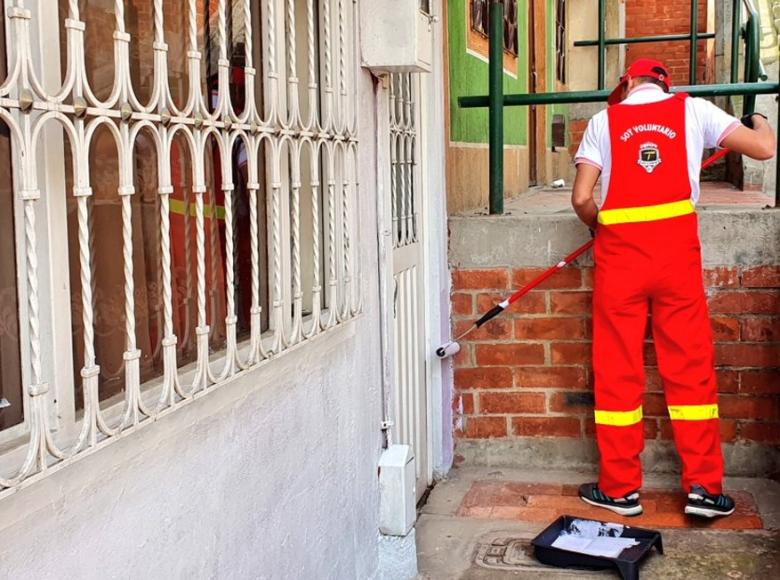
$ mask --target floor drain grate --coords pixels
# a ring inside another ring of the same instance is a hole
[[[474,563],[480,567],[493,570],[518,571],[527,571],[548,572],[554,569],[557,577],[564,577],[579,578],[599,575],[598,573],[579,570],[556,569],[545,566],[536,561],[533,555],[533,547],[530,542],[532,535],[525,537],[497,537],[486,543],[478,544],[475,552]]]

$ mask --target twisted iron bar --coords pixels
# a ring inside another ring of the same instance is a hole
[[[357,188],[346,159],[355,140],[354,81],[357,75],[354,10],[347,11],[344,0],[306,1],[305,18],[297,19],[293,0],[264,0],[265,25],[262,34],[253,35],[253,1],[242,1],[245,36],[245,107],[237,117],[229,93],[228,35],[225,0],[218,1],[219,80],[213,113],[201,88],[201,61],[196,0],[188,0],[186,44],[189,91],[181,109],[174,102],[169,82],[163,0],[153,0],[153,71],[149,101],[141,103],[131,80],[130,43],[124,1],[114,0],[113,77],[108,98],[98,99],[89,83],[85,53],[85,23],[77,0],[69,0],[65,44],[67,54],[64,79],[57,89],[49,92],[40,80],[38,38],[31,38],[31,19],[57,16],[28,10],[24,0],[16,0],[9,12],[8,40],[17,47],[0,88],[0,120],[10,128],[13,162],[19,165],[23,179],[17,188],[24,215],[24,283],[26,288],[29,359],[29,434],[20,467],[9,477],[0,478],[0,498],[28,478],[43,476],[54,462],[75,459],[81,453],[182,404],[203,389],[212,388],[356,314],[362,297],[351,289],[357,245],[352,234]],[[35,152],[51,119],[68,135],[73,159],[73,192],[76,208],[79,279],[81,294],[83,420],[69,446],[55,440],[50,417],[57,390],[68,385],[48,376],[42,361],[51,356],[42,340],[41,302],[52,299],[38,280],[40,251],[35,218],[39,217],[37,176],[46,159],[37,160]],[[123,286],[125,394],[121,409],[101,409],[99,361],[95,334],[96,266],[94,249],[101,241],[90,216],[90,165],[99,162],[89,154],[96,130],[104,124],[115,137],[120,177],[117,197],[121,200],[121,251]],[[138,236],[133,220],[133,159],[135,142],[142,129],[152,135],[158,161],[159,235],[145,243],[158,243],[162,336],[157,347],[162,356],[163,377],[154,388],[140,383],[134,254]],[[225,276],[215,277],[210,285],[225,284],[227,341],[221,373],[211,373],[206,302],[207,284],[204,194],[211,198],[211,275],[216,276],[218,244],[213,191],[205,181],[206,143],[212,135],[222,152],[223,184],[225,195]],[[250,337],[245,357],[236,341],[235,178],[229,153],[239,134],[247,151],[251,274]],[[183,373],[177,360],[177,345],[186,350],[190,320],[186,295],[182,329],[175,322],[174,248],[171,212],[182,213],[185,286],[192,288],[189,228],[191,217],[195,219],[195,271],[197,356],[193,371]],[[172,179],[171,162],[189,159],[194,207],[193,217],[188,192]],[[299,96],[296,34],[305,34],[308,90]],[[254,39],[262,44],[263,107],[255,100]],[[262,332],[261,277],[270,279],[271,330]],[[305,249],[300,198],[308,194],[311,205],[311,247]],[[258,206],[261,188],[269,199],[269,245],[263,239]],[[311,285],[312,313],[310,326],[303,327],[303,284]],[[309,149],[310,179],[301,183],[300,168],[303,147]],[[322,311],[321,267],[325,266],[327,312]],[[291,157],[292,177],[281,173],[284,150]],[[306,250],[312,258],[312,271],[304,272],[302,254]],[[175,157],[173,144],[177,135],[188,144]],[[282,211],[282,191],[290,193],[291,211]],[[261,250],[270,256],[268,271],[261,268]],[[9,95],[23,95],[33,101],[29,107]],[[285,25],[279,26],[275,17],[286,9]],[[285,102],[281,100],[280,83],[289,87]],[[268,163],[268,174],[259,175],[263,163]],[[321,65],[325,82],[316,82]],[[281,251],[289,239],[290,253]],[[149,404],[141,394],[153,395]]]

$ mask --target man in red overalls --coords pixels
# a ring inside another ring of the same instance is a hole
[[[721,146],[757,159],[769,159],[774,155],[775,137],[765,117],[750,114],[740,122],[709,102],[682,94],[669,95],[670,77],[663,63],[643,58],[631,65],[610,97],[608,109],[591,118],[576,158],[577,173],[571,201],[580,219],[596,232],[594,249],[595,277],[593,304],[593,363],[595,378],[595,420],[600,459],[599,482],[581,486],[579,494],[584,501],[624,515],[638,515],[643,511],[638,499],[642,475],[639,455],[643,449],[642,402],[644,387],[643,346],[648,314],[652,314],[652,331],[677,451],[682,459],[682,486],[688,497],[685,513],[707,517],[732,514],[735,502],[722,492],[723,459],[721,454],[712,337],[703,285],[696,213],[703,148]],[[600,175],[602,195],[594,201],[593,190]]]

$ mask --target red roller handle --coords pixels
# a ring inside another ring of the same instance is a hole
[[[565,257],[555,265],[545,271],[532,280],[522,288],[484,314],[481,318],[476,321],[473,327],[466,331],[462,336],[466,334],[472,330],[481,326],[504,311],[510,305],[535,288],[558,271],[569,264],[591,248],[594,244],[594,240],[590,240]],[[716,152],[702,163],[701,170],[705,169],[729,153],[729,149],[725,148]]]
[[[568,255],[555,265],[538,276],[522,288],[484,314],[479,320],[477,320],[474,326],[478,328],[493,318],[500,314],[511,304],[536,287],[559,270],[563,268],[592,247],[594,240],[590,240]]]
[[[512,304],[528,292],[536,287],[564,267],[569,264],[592,247],[595,240],[590,240],[564,258],[554,266],[550,268],[535,278],[507,299],[508,304]]]
[[[701,169],[704,170],[729,153],[731,151],[727,148],[723,148],[716,152],[702,163]]]

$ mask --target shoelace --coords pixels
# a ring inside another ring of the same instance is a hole
[[[696,501],[712,504],[718,507],[722,507],[723,508],[728,507],[728,500],[725,495],[712,496],[708,495],[706,496],[699,494],[689,494],[689,499]]]
[[[621,498],[613,498],[606,495],[598,488],[593,489],[593,495],[594,499],[604,502],[623,503],[628,503],[630,500],[628,496]],[[631,499],[636,499],[635,497]]]

